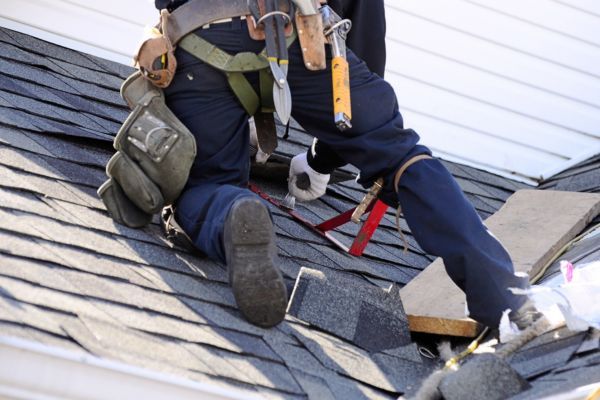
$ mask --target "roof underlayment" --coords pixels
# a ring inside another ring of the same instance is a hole
[[[416,343],[400,343],[393,339],[371,348],[326,318],[313,326],[291,316],[273,330],[261,329],[244,322],[236,308],[224,267],[167,243],[157,223],[142,230],[129,229],[112,222],[94,191],[105,180],[104,167],[113,151],[110,142],[129,112],[118,94],[121,82],[133,69],[45,42],[0,27],[0,335],[21,338],[81,354],[87,354],[226,388],[236,388],[271,398],[388,399],[412,390],[440,362],[422,356]],[[293,220],[287,213],[271,206],[277,233],[282,273],[291,288],[303,266],[356,286],[356,293],[370,293],[404,285],[435,259],[420,249],[403,219],[400,224],[408,239],[409,251],[404,254],[391,209],[361,258],[350,257]],[[600,380],[599,341],[586,334],[559,340],[543,338],[515,356],[515,368],[533,383],[529,397]],[[496,212],[510,195],[526,186],[476,169],[445,162],[483,219]],[[353,207],[364,193],[352,180],[332,185],[323,199],[298,206],[298,211],[312,222],[319,222]],[[585,162],[541,185],[549,189],[600,192],[600,157]],[[293,155],[305,150],[312,139],[295,126],[287,139],[282,139],[272,168],[281,170]],[[283,198],[286,190],[285,180],[254,176],[253,181],[274,198]],[[311,315],[342,313],[348,302],[318,303]],[[359,228],[350,225],[341,227],[336,237],[349,244]],[[368,297],[377,310],[386,310],[392,291],[385,295]],[[600,257],[596,237],[596,251],[585,257]],[[365,316],[357,311],[357,328]]]

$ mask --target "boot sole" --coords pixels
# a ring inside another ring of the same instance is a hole
[[[249,199],[233,206],[228,220],[229,238],[231,244],[227,258],[228,267],[230,271],[230,281],[236,302],[241,312],[248,321],[258,326],[265,327],[272,327],[284,319],[287,306],[287,291],[281,274],[276,265],[277,254],[274,241],[275,237],[271,220],[266,208],[259,200]]]

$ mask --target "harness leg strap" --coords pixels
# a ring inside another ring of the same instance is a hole
[[[412,165],[419,161],[428,159],[432,159],[432,157],[426,154],[421,154],[410,158],[398,169],[394,177],[394,190],[398,193],[399,191],[398,186],[401,178],[405,171]],[[408,242],[404,234],[401,229],[400,222],[400,216],[402,212],[401,206],[399,205],[396,211],[395,219],[396,223],[396,227],[402,239],[404,246],[403,252],[406,253],[408,250]]]
[[[397,171],[394,177],[394,188],[397,194],[398,192],[398,187],[401,177],[410,166],[419,161],[428,159],[432,159],[432,157],[428,155],[424,154],[422,154],[413,157],[406,161]]]

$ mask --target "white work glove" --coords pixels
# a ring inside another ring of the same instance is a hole
[[[308,165],[306,153],[301,153],[293,158],[291,161],[288,182],[288,189],[290,194],[300,201],[310,201],[318,198],[325,194],[327,185],[330,179],[330,174],[322,174],[317,172]],[[304,173],[305,173],[309,176],[310,185],[308,189],[302,189],[297,186],[299,176]]]
[[[249,120],[250,147],[250,156],[253,157],[258,164],[265,164],[270,156],[270,155],[262,151],[259,145],[257,135],[257,130],[255,122],[252,116]]]

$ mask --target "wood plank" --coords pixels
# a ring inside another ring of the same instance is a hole
[[[531,277],[536,275],[544,266],[563,246],[580,233],[600,212],[600,195],[585,193],[535,190],[521,190],[513,194],[499,211],[486,220],[486,224],[504,245],[512,257],[516,271],[527,273]],[[472,337],[476,336],[480,327],[475,321],[465,317],[466,296],[450,279],[446,273],[442,262],[439,258],[401,290],[402,301],[409,319],[411,331],[457,336]]]

